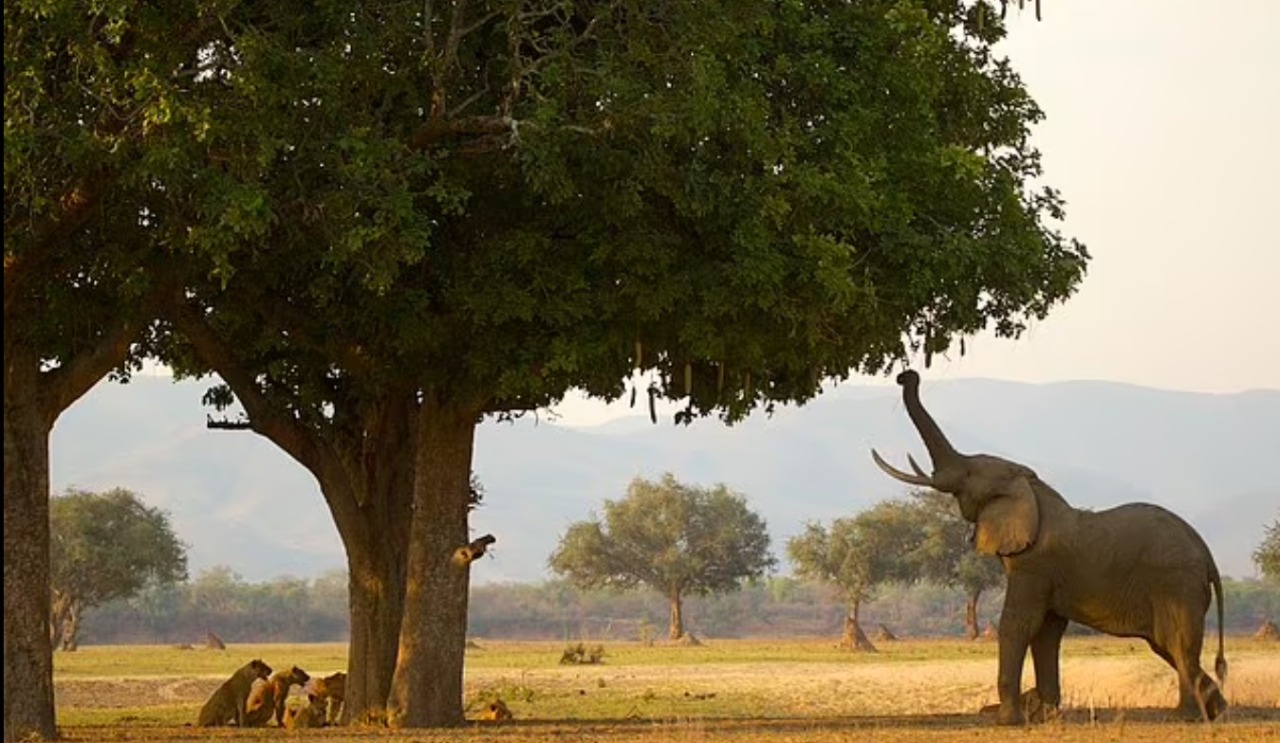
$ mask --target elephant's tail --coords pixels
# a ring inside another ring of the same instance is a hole
[[[1220,683],[1225,684],[1228,668],[1224,650],[1224,615],[1223,592],[1220,575],[1214,565],[1210,575],[1211,582],[1216,596],[1218,615],[1218,625],[1219,645],[1214,667],[1215,674],[1218,678]]]

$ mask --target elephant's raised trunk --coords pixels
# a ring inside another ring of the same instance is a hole
[[[924,408],[919,398],[920,376],[915,370],[907,370],[900,373],[896,381],[903,387],[903,400],[909,414],[929,452],[935,472],[960,459],[960,455],[952,446],[929,413]]]

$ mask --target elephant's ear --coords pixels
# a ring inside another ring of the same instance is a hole
[[[987,504],[980,512],[978,518],[975,539],[977,549],[984,554],[1008,556],[1022,551],[1031,546],[1037,535],[1039,524],[1038,506],[1033,489],[1025,477],[1019,476],[1009,481]]]

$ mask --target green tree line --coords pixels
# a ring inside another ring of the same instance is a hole
[[[337,570],[313,579],[285,578],[250,583],[223,566],[202,573],[191,580],[165,587],[149,587],[131,599],[113,601],[91,610],[81,633],[88,644],[203,643],[206,631],[212,631],[228,642],[336,642],[345,640],[349,631],[345,572]],[[665,596],[652,591],[580,590],[563,580],[536,583],[485,584],[471,588],[468,634],[472,638],[632,640],[656,639],[664,636],[669,607]],[[702,638],[785,638],[841,635],[847,609],[841,594],[822,582],[775,576],[724,594],[689,597],[684,606],[686,629]],[[928,582],[885,585],[861,608],[860,619],[873,638],[881,624],[901,637],[965,637],[966,590]],[[1280,583],[1225,578],[1226,627],[1230,634],[1252,634],[1265,619],[1280,619]],[[983,627],[998,620],[1002,589],[985,592],[976,610]],[[1216,617],[1209,616],[1208,625],[1216,626]]]

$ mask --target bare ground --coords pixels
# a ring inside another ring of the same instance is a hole
[[[477,724],[451,731],[400,731],[355,727],[307,731],[204,729],[173,725],[174,720],[193,720],[199,705],[221,681],[216,675],[64,678],[55,682],[60,720],[79,720],[61,729],[70,741],[174,741],[298,739],[432,743],[447,741],[635,743],[658,741],[725,741],[729,743],[833,743],[837,741],[971,743],[1002,740],[1023,743],[1227,741],[1280,741],[1280,649],[1234,653],[1227,691],[1231,707],[1225,720],[1209,725],[1172,720],[1171,710],[1177,696],[1174,673],[1150,653],[1063,658],[1064,714],[1059,721],[1024,729],[999,728],[978,709],[995,702],[993,657],[909,661],[887,658],[847,664],[836,662],[719,662],[690,665],[615,665],[523,668],[499,666],[467,669],[466,686],[468,700],[501,695],[517,717],[507,724]]]

